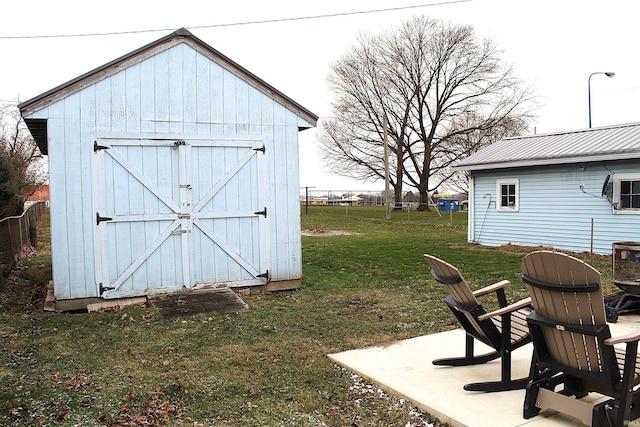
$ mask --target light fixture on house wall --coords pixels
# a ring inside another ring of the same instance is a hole
[[[591,78],[593,75],[600,74],[606,75],[607,77],[612,78],[615,74],[615,72],[595,72],[591,74],[590,75],[588,79],[588,99],[589,119],[589,128],[593,127],[592,126],[591,115],[591,101],[590,86]]]

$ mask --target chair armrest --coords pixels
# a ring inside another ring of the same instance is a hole
[[[494,311],[485,314],[478,317],[478,320],[482,321],[496,316],[499,316],[513,312],[531,305],[532,300],[530,296],[526,298],[509,305]]]
[[[622,343],[627,343],[640,340],[640,330],[636,330],[627,334],[616,337],[612,337],[605,340],[604,343],[611,346]]]
[[[511,284],[512,283],[508,280],[503,280],[501,281],[493,284],[477,290],[472,292],[475,297],[479,296],[492,292],[494,292],[507,286]]]

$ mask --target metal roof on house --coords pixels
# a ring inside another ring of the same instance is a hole
[[[640,159],[640,122],[612,126],[518,137],[506,138],[499,141],[458,162],[453,169],[470,171],[556,164],[561,164],[630,159]]]

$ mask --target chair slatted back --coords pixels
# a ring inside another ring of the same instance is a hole
[[[443,284],[449,293],[458,304],[468,306],[478,305],[478,300],[473,294],[470,288],[459,271],[456,267],[438,258],[425,254],[425,258],[431,266],[433,276],[439,283]]]
[[[535,311],[545,317],[560,322],[586,326],[606,325],[606,315],[602,290],[600,285],[601,275],[595,268],[572,256],[552,251],[536,251],[526,256],[522,262],[523,279],[527,285]],[[597,337],[564,330],[559,327],[547,327],[542,330],[549,353],[554,359],[563,364],[579,370],[597,373],[607,370],[606,361],[611,356],[603,357],[603,351],[611,351],[611,348],[603,349]]]
[[[469,286],[459,271],[456,267],[440,259],[427,254],[423,255],[431,267],[434,279],[445,286],[450,295],[459,306],[470,307],[470,308],[477,307],[473,314],[471,311],[458,311],[458,313],[463,315],[468,325],[472,326],[479,338],[488,339],[485,331],[478,322],[476,316],[485,313]]]

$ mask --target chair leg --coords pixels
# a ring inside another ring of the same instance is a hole
[[[606,401],[594,406],[593,417],[593,426],[599,426],[603,425],[616,426],[620,425],[622,426],[631,425],[632,421],[638,423],[637,419],[640,418],[640,392],[635,392],[630,395],[625,397],[621,397],[621,401],[613,399]],[[621,406],[626,410],[620,411]]]
[[[536,403],[540,386],[539,382],[529,382],[526,387],[525,392],[525,398],[523,408],[523,418],[528,419],[538,415],[540,412],[540,408],[536,407]]]
[[[538,415],[541,409],[537,407],[537,403],[539,392],[542,388],[553,391],[562,385],[562,390],[554,392],[560,395],[569,396],[574,396],[579,399],[587,395],[581,380],[577,378],[562,374],[554,376],[553,372],[547,370],[539,371],[536,369],[532,375],[532,379],[526,386],[525,398],[523,408],[523,418],[528,419]],[[606,419],[603,409],[601,418],[597,418],[595,410],[594,413],[594,419]]]
[[[474,356],[474,338],[467,334],[465,337],[465,356],[463,357],[446,358],[436,359],[432,361],[432,365],[443,366],[465,366],[481,364],[494,360],[500,357],[500,354],[496,351],[482,355]]]
[[[445,366],[465,366],[481,364],[494,360],[500,357],[500,354],[496,352],[493,352],[482,355],[476,356],[470,358],[468,357],[450,358],[436,359],[432,361],[432,365]]]
[[[512,355],[510,331],[511,331],[511,320],[510,315],[502,315],[502,331],[501,338],[503,350],[501,354],[501,381],[477,383],[471,383],[464,386],[464,389],[468,391],[480,391],[489,392],[506,391],[524,389],[530,381],[530,372],[527,377],[516,379],[511,379]]]
[[[526,385],[525,399],[523,409],[523,418],[528,419],[538,415],[541,409],[536,406],[538,398],[539,391],[542,387],[548,390],[555,390],[559,384],[565,384],[564,390],[567,389],[566,383],[567,379],[564,375],[560,375],[553,377],[551,372],[545,371],[541,372],[536,369],[532,376],[532,380]]]
[[[620,387],[620,394],[618,402],[618,412],[616,417],[615,415],[615,424],[611,424],[617,426],[628,425],[631,417],[631,411],[633,399],[633,393],[632,378],[635,371],[636,356],[638,348],[638,341],[627,343],[625,358],[624,370]],[[610,421],[613,421],[613,411],[612,406],[607,406],[607,415]]]
[[[495,392],[516,390],[525,389],[529,381],[529,377],[519,379],[502,381],[475,383],[466,384],[463,388],[467,391]]]
[[[464,389],[468,391],[480,391],[489,392],[506,391],[524,389],[528,384],[530,379],[529,376],[523,378],[512,380],[511,377],[511,350],[507,350],[502,354],[501,365],[501,380],[499,381],[476,383],[471,383],[464,386]]]

